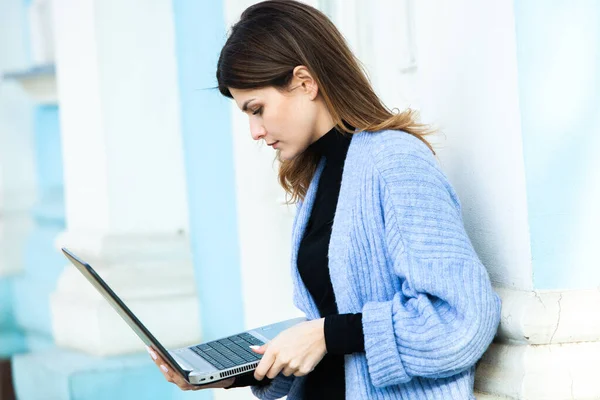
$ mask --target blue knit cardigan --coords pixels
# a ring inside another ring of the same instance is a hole
[[[459,400],[474,399],[473,392],[475,365],[494,338],[500,320],[501,300],[492,288],[488,273],[480,261],[464,228],[459,198],[428,147],[417,138],[404,131],[387,131],[354,133],[346,159],[329,248],[329,269],[339,313],[362,313],[366,351],[345,356],[346,399],[422,399]],[[314,201],[319,179],[326,160],[322,159],[311,182],[304,201],[298,204],[292,235],[292,274],[294,289],[294,304],[310,319],[320,318],[318,309],[298,274],[296,259],[299,246]],[[281,373],[266,387],[252,387],[253,394],[263,400],[280,398],[287,395],[289,400],[302,399],[304,377],[286,377]]]

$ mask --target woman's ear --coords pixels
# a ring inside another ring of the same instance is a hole
[[[301,87],[304,92],[310,96],[310,100],[316,99],[318,92],[318,86],[316,81],[311,74],[307,67],[303,65],[299,65],[294,68],[293,75],[293,87]]]

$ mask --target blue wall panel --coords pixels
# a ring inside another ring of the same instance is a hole
[[[224,24],[223,3],[218,1],[173,0],[174,7],[179,85],[181,100],[182,128],[187,180],[192,250],[200,304],[203,338],[208,340],[233,333],[243,329],[243,306],[241,290],[237,225],[230,101],[222,97],[218,90],[209,88],[216,86],[215,74],[219,52],[226,39],[226,28]]]
[[[38,199],[32,211],[35,226],[26,241],[24,258],[24,271],[13,279],[14,308],[16,319],[30,341],[30,349],[34,351],[36,347],[51,345],[51,323],[49,305],[49,294],[56,289],[56,282],[66,263],[64,259],[56,250],[54,245],[57,235],[65,229],[65,218],[63,194],[63,173],[58,106],[37,106],[33,108],[35,155]]]
[[[589,184],[599,184],[585,180],[600,143],[600,22],[600,3],[592,0],[556,1],[533,0],[515,2],[515,12],[520,106],[522,125],[524,159],[526,175],[534,284],[535,289],[592,288],[600,283],[600,269],[593,267],[594,260],[578,265],[573,264],[574,241],[590,239],[578,237],[578,222],[575,216]]]

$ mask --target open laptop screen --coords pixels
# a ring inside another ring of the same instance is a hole
[[[156,350],[167,363],[185,379],[189,382],[189,371],[184,370],[172,357],[169,353],[122,301],[88,263],[83,261],[65,248],[61,248],[63,252],[68,259],[99,292],[146,345]]]

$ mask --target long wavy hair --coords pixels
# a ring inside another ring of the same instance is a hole
[[[361,131],[400,130],[415,136],[425,143],[435,156],[434,149],[424,136],[436,132],[430,126],[416,122],[419,114],[410,108],[402,112],[395,112],[387,108],[375,93],[359,60],[355,57],[342,35],[325,14],[311,6],[294,0],[267,0],[248,7],[242,14],[240,20],[233,26],[219,57],[216,75],[220,94],[233,99],[229,89],[255,89],[274,87],[282,92],[289,89],[295,66],[305,65],[317,83],[319,91],[339,131],[350,134]],[[308,149],[289,161],[281,159],[278,151],[276,156],[279,163],[279,182],[286,192],[288,204],[303,200],[318,165],[319,157]]]

